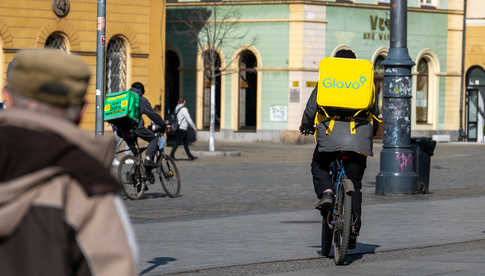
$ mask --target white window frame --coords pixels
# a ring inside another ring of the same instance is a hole
[[[389,4],[390,2],[390,0],[377,0],[378,4]]]
[[[420,0],[420,6],[423,7],[431,7],[438,8],[439,0]],[[426,2],[431,2],[429,3]]]

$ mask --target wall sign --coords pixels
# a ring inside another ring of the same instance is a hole
[[[275,105],[274,106],[270,106],[270,120],[273,121],[287,121],[288,116],[287,115],[288,111],[288,107],[287,106]]]
[[[371,15],[369,16],[371,31],[369,32],[364,32],[363,35],[363,39],[366,40],[389,40],[390,38],[390,19],[377,16],[377,15],[373,16]]]

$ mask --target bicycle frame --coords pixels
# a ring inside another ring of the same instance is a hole
[[[335,160],[335,164],[333,169],[335,172],[333,173],[337,174],[338,172],[337,179],[337,180],[335,184],[335,190],[334,197],[333,212],[335,214],[337,212],[336,207],[335,201],[338,197],[339,187],[341,183],[342,178],[345,173],[345,170],[341,160],[340,161],[340,157]],[[336,165],[336,169],[335,167]]]

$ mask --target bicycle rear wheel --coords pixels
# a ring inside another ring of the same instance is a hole
[[[180,176],[176,165],[174,161],[163,153],[159,161],[158,172],[160,178],[160,182],[163,189],[168,196],[172,198],[179,196],[180,192],[181,185]]]
[[[121,159],[118,169],[118,178],[121,183],[122,191],[129,199],[133,200],[138,199],[142,197],[145,189],[145,184],[143,180],[143,174],[144,166],[140,165],[138,159],[131,155],[127,155]]]
[[[322,216],[322,222],[321,243],[321,252],[322,256],[329,257],[332,244],[333,231],[333,227],[331,226],[332,216],[332,208],[325,208],[320,211]]]
[[[334,262],[338,265],[344,264],[346,253],[348,246],[350,236],[351,228],[351,219],[352,199],[352,195],[345,192],[344,186],[344,181],[351,181],[344,176],[339,186],[338,191],[338,195],[336,205],[337,212],[335,218],[335,222],[333,242],[334,254]]]

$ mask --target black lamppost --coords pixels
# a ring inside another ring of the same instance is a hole
[[[100,136],[104,134],[104,93],[105,63],[105,47],[106,39],[105,35],[106,17],[106,4],[105,0],[98,0],[97,9],[97,43],[96,76],[96,98],[95,133],[96,136]]]
[[[380,171],[376,178],[376,194],[396,194],[415,193],[417,184],[417,176],[414,165],[414,152],[412,148],[410,139],[411,127],[411,110],[412,88],[411,69],[414,64],[408,53],[407,44],[407,0],[391,0],[390,6],[391,14],[391,33],[389,54],[382,64],[385,68],[384,93],[384,143],[380,161]]]

